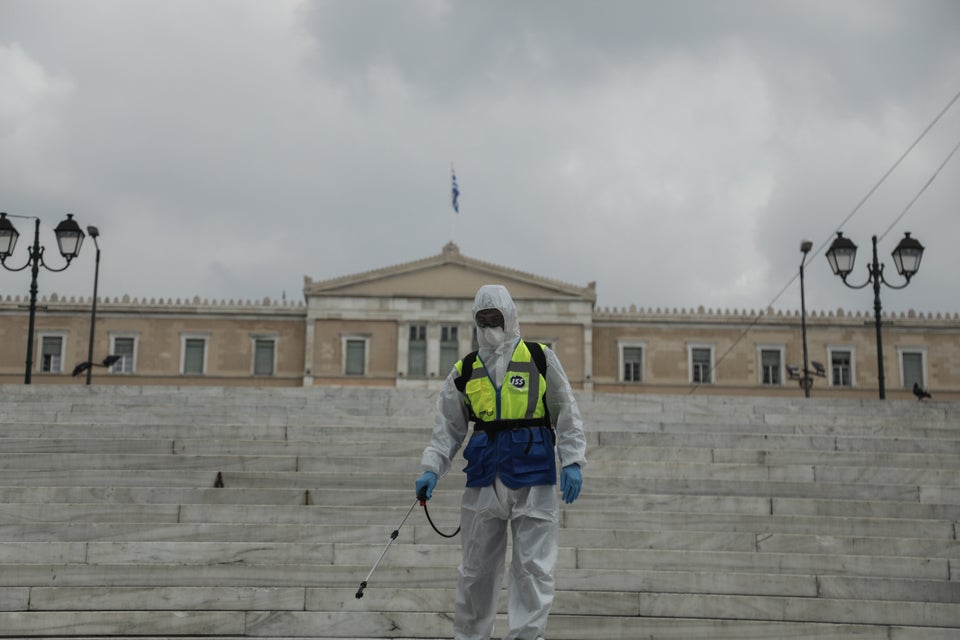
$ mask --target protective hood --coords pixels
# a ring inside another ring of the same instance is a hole
[[[514,347],[520,338],[520,331],[516,308],[511,296],[507,289],[501,285],[483,285],[477,292],[472,308],[472,315],[477,332],[478,345],[481,358],[492,352],[500,353],[505,346]],[[492,344],[487,337],[486,332],[480,329],[476,323],[476,316],[477,312],[486,309],[498,309],[504,317],[504,341],[500,344]]]

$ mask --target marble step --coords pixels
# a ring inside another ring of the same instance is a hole
[[[254,589],[275,590],[286,593],[293,589],[320,589],[342,599],[352,599],[361,581],[366,579],[378,553],[365,565],[312,565],[236,564],[201,566],[186,564],[164,564],[141,566],[130,564],[2,564],[0,610],[19,610],[44,608],[117,609],[132,606],[134,595],[157,600],[144,609],[165,609],[171,603],[169,594],[179,589],[196,589],[200,593],[235,588],[243,592]],[[602,592],[629,594],[661,593],[868,600],[896,602],[936,602],[954,604],[960,584],[956,581],[862,576],[779,574],[698,569],[684,571],[674,570],[586,569],[561,566],[557,572],[558,593],[584,594]],[[453,591],[456,579],[456,562],[447,566],[422,565],[414,567],[398,565],[386,560],[369,579],[366,595],[387,594],[406,589],[414,592],[428,587]],[[203,601],[197,599],[182,608],[207,608]],[[49,588],[48,601],[38,600],[37,592]],[[64,605],[50,604],[49,599],[64,598]],[[336,610],[340,605],[336,603],[325,605]],[[87,598],[87,607],[78,603]],[[229,608],[219,604],[212,609]]]
[[[119,490],[126,488],[176,488],[191,489],[214,486],[219,476],[225,488],[254,490],[279,489],[318,492],[384,490],[389,488],[411,486],[419,472],[391,474],[352,471],[339,473],[257,472],[202,470],[112,470],[80,469],[43,471],[25,470],[0,471],[0,487],[14,488],[69,487],[108,488]],[[590,471],[586,476],[586,489],[582,499],[587,500],[592,493],[591,488],[600,484],[604,492],[625,495],[640,495],[644,493],[667,495],[697,495],[803,498],[813,495],[828,500],[865,500],[960,505],[960,488],[901,484],[834,483],[805,481],[801,482],[751,481],[726,480],[720,483],[710,479],[597,477]],[[438,495],[459,493],[464,477],[456,471],[441,481]]]
[[[887,626],[867,625],[841,625],[823,624],[811,626],[788,622],[689,619],[679,618],[646,618],[634,616],[607,616],[600,621],[594,616],[552,615],[547,631],[551,640],[588,640],[594,638],[609,640],[635,640],[639,638],[671,639],[710,638],[716,640],[742,640],[746,638],[775,638],[786,640],[805,638],[867,638],[905,640],[909,638],[960,638],[960,633],[945,634],[935,627],[928,631],[915,627],[901,627],[907,635],[900,634]],[[275,614],[250,614],[248,629],[252,635],[273,635],[312,636],[319,627],[332,635],[354,635],[362,628],[370,638],[409,637],[408,630],[416,629],[416,633],[441,635],[450,632],[450,622],[446,615],[414,612],[389,614],[350,612],[279,612]],[[503,616],[498,616],[496,631],[506,628]]]
[[[812,494],[825,499],[840,499],[915,502],[926,492],[929,503],[941,502],[935,499],[944,489],[936,487],[919,487],[915,484],[864,484],[813,482],[812,472],[808,480],[799,482],[781,482],[765,480],[751,481],[726,480],[722,483],[709,479],[679,478],[675,477],[645,478],[601,477],[591,468],[585,471],[585,497],[591,494],[594,486],[602,483],[601,490],[606,493],[633,495],[645,493],[691,495],[715,495],[781,497],[806,497]],[[359,472],[333,474],[313,473],[258,473],[224,472],[222,476],[225,486],[255,488],[260,487],[347,488],[364,489],[409,486],[415,477],[408,474],[374,474]],[[455,470],[440,481],[440,491],[461,489],[465,480],[455,464]],[[0,485],[18,481],[19,475],[9,479],[0,471]],[[945,500],[948,505],[956,501]]]
[[[942,439],[952,441],[957,439],[956,421],[904,423],[899,415],[894,419],[837,422],[833,420],[820,420],[816,418],[783,420],[772,418],[762,422],[728,421],[721,419],[714,421],[684,421],[668,416],[658,416],[653,419],[640,419],[625,413],[619,420],[600,423],[585,420],[586,429],[606,434],[622,433],[627,434],[660,433],[680,434],[693,433],[709,433],[720,434],[735,433],[743,435],[813,436],[817,437],[832,436],[875,438],[900,438]]]
[[[560,590],[557,594],[551,612],[552,616],[575,615],[734,619],[785,621],[828,622],[945,627],[960,627],[960,608],[951,603],[902,602],[867,600],[839,600],[826,597],[808,597],[628,592],[581,592]],[[306,611],[364,611],[372,606],[379,611],[452,611],[454,594],[447,590],[423,589],[410,592],[392,590],[369,593],[369,600],[352,600],[343,590],[327,589],[308,589],[306,593]],[[500,613],[506,613],[501,603]]]
[[[451,632],[449,614],[408,612],[387,614],[375,612],[105,612],[28,612],[0,613],[0,625],[7,637],[42,636],[50,639],[67,630],[74,639],[93,636],[152,638],[199,636],[280,638],[343,639],[449,638]],[[746,638],[777,638],[781,640],[821,640],[853,637],[859,640],[958,640],[960,633],[955,629],[893,625],[880,625],[668,618],[646,618],[634,616],[608,616],[600,622],[593,616],[553,615],[547,631],[551,640],[635,640],[642,637],[652,640],[688,640],[692,638],[711,638],[715,640],[742,640]],[[496,630],[505,629],[505,616],[497,618]],[[151,636],[143,635],[148,628]]]
[[[110,433],[145,434],[166,437],[213,437],[242,434],[291,434],[291,438],[314,439],[313,430],[337,430],[343,433],[377,431],[408,435],[420,440],[428,437],[433,425],[432,412],[416,419],[384,419],[380,417],[276,414],[251,414],[235,407],[225,407],[215,413],[187,409],[173,413],[146,408],[142,412],[133,413],[106,406],[100,412],[58,413],[23,411],[21,415],[14,415],[0,406],[0,424],[16,425],[10,436],[27,437],[38,434],[70,434],[70,430],[98,432],[107,438]],[[911,418],[904,414],[871,418],[865,417],[839,421],[833,418],[806,414],[792,417],[767,416],[760,421],[731,420],[724,416],[698,421],[662,414],[644,417],[625,413],[619,415],[615,421],[595,422],[585,415],[585,426],[588,433],[600,433],[612,439],[621,434],[626,438],[655,433],[672,435],[699,434],[759,436],[833,437],[875,439],[936,439],[955,443],[960,437],[956,428],[960,415],[959,409],[955,419],[935,421]]]
[[[222,564],[329,565],[337,564],[360,565],[376,557],[387,541],[384,535],[384,544],[364,544],[321,542],[308,543],[246,542],[0,542],[0,563],[13,564],[35,563],[40,564],[76,563],[99,564],[130,564],[145,568],[154,565],[218,565]],[[578,548],[563,546],[559,549],[561,565],[584,569],[737,572],[743,573],[829,575],[937,580],[951,580],[951,560],[943,558],[880,556],[753,551],[703,551],[695,549],[617,549]],[[390,550],[391,565],[414,567],[425,565],[457,566],[460,558],[460,549],[450,544],[393,544]]]
[[[0,612],[0,637],[24,638],[29,637],[45,637],[54,635],[121,636],[125,635],[140,636],[145,631],[159,635],[232,635],[241,636],[246,635],[246,612],[241,611],[44,611],[40,612]]]
[[[149,611],[178,610],[187,611],[304,610],[308,589],[304,587],[237,587],[215,586],[199,587],[172,586],[168,587],[34,587],[29,590],[29,611]]]
[[[141,454],[63,454],[24,454],[0,455],[0,470],[27,470],[42,471],[96,469],[105,471],[114,470],[187,470],[194,469],[281,471],[297,471],[297,458],[289,456],[250,456],[232,455],[210,456],[182,456],[169,453],[161,455]]]
[[[368,461],[372,453],[383,458],[420,459],[426,440],[388,443],[343,442],[339,443],[273,440],[203,440],[199,439],[151,440],[147,439],[39,438],[28,439],[10,438],[2,441],[3,451],[0,457],[17,455],[142,454],[198,456],[276,456],[338,458],[358,457]],[[591,450],[591,460],[616,461],[620,460],[690,462],[706,463],[717,461],[715,451],[709,448],[607,447],[596,447]],[[937,462],[932,455],[924,466],[929,466]],[[901,466],[922,466],[918,463]],[[755,462],[747,456],[747,463]]]
[[[213,636],[206,635],[202,636],[186,635],[145,635],[143,631],[136,636],[122,635],[110,635],[111,640],[210,640],[211,637],[215,637],[219,640],[249,640],[250,636],[219,635]],[[300,636],[295,639],[290,636],[271,636],[274,640],[371,640],[368,638],[359,638],[355,637],[347,638],[334,638],[324,635]],[[43,640],[104,640],[104,636],[90,636],[86,635],[66,636],[53,636],[43,635]],[[427,637],[418,635],[416,640],[449,640],[449,635],[441,637]],[[390,638],[386,640],[405,640],[396,638]]]
[[[367,456],[313,457],[238,455],[213,455],[209,456],[132,454],[22,454],[0,455],[0,471],[27,470],[42,471],[95,469],[108,470],[171,470],[207,469],[245,471],[351,472],[360,469],[375,469],[380,472],[419,474],[419,459]],[[838,483],[902,484],[960,487],[960,468],[855,467],[820,464],[803,464],[727,463],[608,461],[590,462],[586,474],[596,477],[655,478],[671,477],[720,480],[802,482],[815,480]]]
[[[960,608],[955,603],[921,602],[862,601],[797,598],[704,595],[700,594],[657,594],[640,593],[638,615],[653,617],[676,617],[718,619],[780,620],[861,624],[924,626],[960,629]]]
[[[308,489],[246,488],[126,487],[0,487],[0,504],[31,503],[59,504],[80,503],[133,504],[237,504],[260,505],[367,506],[395,507],[412,500],[412,490],[354,489],[339,491],[324,487]],[[697,512],[790,515],[812,515],[949,520],[960,520],[960,505],[910,502],[858,500],[834,500],[810,498],[782,498],[661,494],[610,494],[588,493],[578,503],[578,509],[611,510],[693,511]],[[458,492],[439,490],[431,502],[431,509],[438,506],[456,508],[460,499]]]
[[[33,503],[0,503],[0,524],[88,522],[107,523],[176,523],[180,521],[181,506],[175,504],[165,505],[151,504],[147,505],[125,504],[81,503],[58,504],[52,505]]]
[[[746,531],[713,532],[705,531],[665,530],[660,528],[650,530],[628,529],[560,529],[560,545],[567,547],[593,547],[617,549],[679,549],[725,551],[759,551],[801,554],[830,554],[876,556],[905,556],[953,559],[960,558],[960,541],[952,539],[865,536],[861,537],[788,534],[758,534]],[[262,541],[308,543],[312,542],[385,544],[393,527],[374,527],[367,525],[228,524],[82,523],[34,523],[0,525],[0,540],[18,542],[86,542],[90,541],[145,542],[258,542]],[[401,529],[398,543],[460,545],[460,538],[445,539],[438,536],[422,517],[412,516]],[[455,528],[455,523],[438,523],[438,526]]]
[[[715,449],[801,451],[832,451],[960,454],[960,437],[953,439],[924,438],[919,436],[907,437],[824,435],[804,435],[726,432],[721,433],[689,431],[676,433],[666,432],[655,432],[593,431],[597,439],[596,445],[605,450],[610,447],[617,449],[636,445],[666,447],[701,447]]]
[[[174,469],[196,469],[323,472],[329,473],[362,469],[375,469],[379,472],[419,474],[419,457],[397,458],[370,456],[310,457],[245,455],[212,455],[208,456],[131,454],[0,454],[0,470],[71,470],[90,469],[113,470],[134,469],[151,470]],[[631,477],[686,477],[719,479],[801,481],[814,480],[814,467],[809,465],[771,466],[760,463],[740,464],[726,464],[675,462],[599,462],[590,465],[589,473],[599,476],[608,475]],[[883,469],[893,476],[900,472],[913,470]]]
[[[688,447],[621,446],[596,446],[590,449],[589,461],[591,465],[600,462],[684,462],[707,463],[760,464],[775,466],[804,465],[829,465],[850,467],[867,466],[960,469],[960,455],[932,453],[870,452],[793,449],[788,450],[728,448]],[[305,457],[350,457],[367,458],[373,449],[378,456],[419,460],[425,444],[425,440],[400,443],[343,443],[288,441],[243,441],[175,440],[172,447],[157,452],[189,455],[289,455]],[[15,445],[4,449],[11,452],[19,451]]]
[[[212,423],[224,424],[223,415],[234,415],[236,423],[309,424],[326,421],[354,424],[377,421],[389,425],[432,425],[435,397],[402,395],[361,398],[341,397],[348,389],[329,389],[329,393],[305,403],[265,396],[249,399],[231,398],[218,402],[211,398],[185,396],[171,400],[160,395],[146,396],[134,402],[105,397],[85,402],[45,397],[31,404],[8,393],[2,393],[8,401],[0,410],[0,420],[33,422],[56,421],[67,423],[86,422],[144,424],[148,421],[167,422],[188,415],[205,418]],[[958,421],[957,410],[954,403],[929,403],[922,406],[902,402],[872,403],[828,402],[825,398],[799,406],[785,398],[771,398],[774,402],[738,410],[714,396],[699,406],[674,402],[669,396],[646,405],[614,403],[609,395],[598,395],[600,402],[591,402],[582,394],[577,394],[581,412],[587,422],[604,427],[622,425],[625,421],[670,424],[708,424],[720,427],[739,424],[772,428],[813,424],[837,428],[899,425],[911,428],[938,427]],[[747,398],[751,402],[757,403],[762,398]]]
[[[157,470],[105,469],[89,468],[91,469],[49,470],[0,470],[0,486],[9,487],[70,487],[74,486],[95,487],[182,487],[186,488],[213,487],[217,480],[218,471],[214,469],[188,470]],[[259,481],[274,477],[274,474],[253,473],[236,473],[231,476],[233,485],[238,485],[241,478],[259,479],[253,486],[262,486]],[[282,483],[283,487],[298,486],[292,480],[297,474],[281,473],[278,477],[290,479]]]
[[[277,543],[350,542],[376,544],[387,540],[383,530],[369,525],[257,524],[236,523],[222,524],[198,523],[112,523],[80,522],[60,523],[41,523],[0,524],[0,541],[55,543],[60,542],[212,542],[260,542],[267,541]],[[419,534],[426,541],[429,525],[422,523],[423,532],[417,531],[420,526],[408,521],[402,529],[402,540],[416,541]],[[449,543],[459,545],[459,538]]]
[[[42,455],[72,455],[139,454],[205,456],[247,456],[356,457],[365,458],[374,450],[378,456],[419,460],[426,438],[392,442],[331,442],[327,441],[175,438],[171,439],[141,438],[57,437],[15,438],[9,437],[1,440],[5,457],[17,454]],[[673,462],[760,464],[776,466],[805,465],[857,467],[865,466],[960,469],[960,455],[926,452],[852,451],[846,450],[803,448],[774,449],[768,440],[764,449],[728,448],[733,437],[712,438],[711,446],[695,446],[686,438],[687,446],[615,445],[592,445],[588,451],[591,464],[627,461],[633,463],[657,461]],[[791,444],[797,445],[810,439],[801,437]]]
[[[370,456],[299,458],[291,456],[226,455],[192,456],[133,454],[16,454],[12,455],[0,455],[0,470],[73,470],[88,469],[113,470],[134,469],[149,470],[172,469],[196,469],[323,472],[328,473],[361,469],[375,469],[379,472],[417,474],[419,470],[419,458],[390,458]],[[725,464],[670,462],[621,463],[601,461],[590,465],[590,474],[602,476],[606,474],[627,477],[688,477],[717,479],[803,481],[814,479],[814,467],[805,465],[789,466],[771,466],[760,464]],[[900,469],[883,469],[893,476]]]
[[[694,569],[698,566],[706,570],[721,571],[725,569],[741,572],[809,574],[923,579],[928,580],[949,580],[951,576],[951,561],[944,558],[904,557],[849,556],[837,554],[804,554],[755,552],[668,550],[661,549],[649,550],[597,549],[578,548],[576,552],[578,567],[604,569],[632,568],[670,571]],[[346,551],[338,549],[338,559]]]
[[[826,535],[935,538],[954,539],[955,522],[948,520],[919,520],[859,517],[726,514],[652,511],[634,513],[622,511],[605,511],[602,520],[605,528],[653,530],[662,529],[702,531],[751,531],[757,533],[792,533]],[[159,514],[164,518],[178,511],[179,523],[196,523],[361,524],[392,527],[400,521],[410,507],[356,507],[232,505],[149,505],[145,507],[132,505],[134,513]],[[65,522],[73,520],[70,515],[82,516],[85,510],[94,512],[77,520],[96,522],[94,515],[98,509],[121,516],[124,510],[116,505],[58,505],[45,511],[42,505],[25,505],[18,511],[11,505],[0,505],[0,522],[11,524],[18,522]],[[565,507],[561,509],[561,524],[568,528],[595,528],[598,523],[597,512]],[[459,521],[459,508],[431,508],[431,514],[437,523],[451,523]],[[11,513],[20,517],[3,519],[3,515]],[[59,512],[65,509],[73,512],[62,516]],[[155,521],[165,521],[158,515]]]
[[[292,587],[328,588],[335,586],[352,596],[366,577],[383,547],[367,557],[364,565],[313,565],[302,563],[291,565],[237,563],[202,566],[187,564],[150,564],[148,570],[136,564],[4,564],[0,573],[0,586],[13,597],[23,597],[18,589],[46,587],[62,588],[229,587],[287,588]],[[618,570],[584,569],[561,566],[557,570],[557,579],[561,589],[577,592],[606,591],[644,591],[686,593],[763,594],[813,597],[817,595],[817,577],[812,575],[740,573],[730,571],[714,572],[698,569],[690,571]],[[413,566],[395,564],[388,556],[368,582],[371,592],[381,590],[435,588],[454,589],[457,563],[442,566],[425,564]],[[839,581],[836,588],[847,597],[856,593],[857,584]],[[923,581],[932,585],[944,582]]]
[[[337,493],[328,491],[316,492],[300,489],[266,488],[213,488],[211,483],[210,488],[155,486],[141,487],[111,486],[87,487],[83,486],[27,487],[7,487],[0,485],[0,503],[31,503],[62,504],[76,503],[121,505],[126,504],[146,505],[151,504],[225,504],[296,505],[312,504],[315,497],[328,504],[337,504],[338,500],[330,500]],[[375,491],[366,491],[371,502],[376,495]]]
[[[877,502],[866,500],[824,500],[813,498],[772,498],[771,503],[771,513],[775,514],[891,518],[950,520],[960,520],[960,505],[907,502]]]
[[[907,453],[873,452],[791,450],[712,449],[712,461],[719,463],[753,463],[773,465],[797,465],[810,464],[818,466],[927,468],[960,470],[960,455],[932,453]]]
[[[948,602],[832,599],[824,596],[812,597],[630,592],[631,591],[585,592],[558,590],[552,610],[552,616],[576,615],[670,617],[885,624],[944,627],[960,626],[960,609]],[[373,610],[384,612],[448,612],[453,610],[453,590],[436,588],[375,590],[370,588],[359,601],[349,590],[340,588],[167,587],[163,588],[32,588],[29,593],[29,602],[21,598],[30,611],[251,611],[363,612]],[[501,602],[499,613],[507,613]]]
[[[62,439],[85,438],[108,440],[218,440],[230,442],[240,440],[266,440],[336,444],[374,444],[397,443],[405,445],[412,443],[421,451],[429,437],[430,427],[405,428],[316,426],[306,427],[220,426],[184,422],[183,424],[119,425],[90,424],[86,425],[34,424],[17,423],[4,425],[0,433],[0,441],[9,443],[17,439]],[[624,431],[607,431],[591,429],[588,424],[587,437],[589,446],[610,447],[632,446],[721,448],[767,450],[795,450],[826,451],[929,453],[960,454],[960,430],[953,429],[951,438],[925,438],[913,431],[896,436],[796,435],[771,433],[709,432],[694,431],[689,428],[676,432],[640,430]]]
[[[5,442],[7,438],[14,439],[40,438],[45,439],[63,439],[88,438],[105,440],[114,439],[146,439],[172,441],[178,439],[194,439],[257,440],[261,439],[286,440],[291,432],[289,427],[266,427],[258,425],[209,425],[185,420],[170,424],[155,424],[137,425],[90,423],[84,424],[30,423],[20,421],[7,424],[0,419],[0,443]],[[336,431],[347,431],[342,428],[332,428]],[[332,427],[321,427],[326,430]]]
[[[135,487],[124,488],[106,487],[0,487],[0,504],[31,503],[62,504],[78,503],[137,504],[234,504],[273,506],[277,505],[394,507],[410,505],[415,499],[412,485],[407,489],[355,489],[340,491],[322,487],[312,490],[290,489],[231,488]],[[582,498],[579,508],[600,510],[618,509],[673,511],[693,511],[720,513],[768,514],[775,509],[770,499],[761,497],[715,496],[591,494]],[[876,507],[884,516],[892,517],[900,510],[915,507],[907,517],[942,518],[938,510],[941,505],[883,503],[888,507],[886,511]],[[437,491],[430,502],[429,509],[458,508],[460,501],[460,491]],[[806,513],[817,508],[797,500],[798,510]],[[790,503],[784,503],[778,512],[790,514]],[[829,507],[828,502],[821,507],[825,512]]]
[[[558,591],[563,594],[614,590],[633,593],[686,593],[774,597],[798,597],[809,598],[956,603],[960,594],[960,583],[947,581],[836,576],[810,576],[701,571],[695,572],[671,572],[651,570],[621,572],[619,586],[612,574],[603,582],[597,580],[599,573],[586,570],[560,570]],[[298,586],[277,587],[181,586],[106,587],[102,586],[66,587],[13,587],[5,589],[0,599],[0,610],[73,610],[251,609],[300,610],[312,600],[315,604],[306,608],[336,610],[343,607],[351,583],[321,588]],[[391,584],[388,577],[375,573],[371,580],[369,594],[372,600],[404,590]],[[389,610],[389,603],[384,603],[379,609]],[[448,589],[449,580],[438,587]]]
[[[419,415],[433,408],[437,395],[435,391],[369,387],[255,388],[224,387],[98,386],[83,388],[58,386],[55,391],[35,385],[31,388],[11,384],[0,386],[3,396],[15,401],[17,405],[33,404],[63,411],[102,406],[106,403],[132,408],[145,406],[217,408],[238,407],[250,408],[265,407],[275,411],[374,413],[393,415]],[[735,416],[746,420],[771,414],[842,417],[847,416],[883,416],[898,412],[928,421],[950,417],[953,404],[938,402],[919,403],[902,400],[886,401],[780,397],[662,395],[654,394],[599,394],[575,392],[583,413],[599,419],[608,416],[615,418],[625,412],[641,414],[674,412],[693,419],[715,418],[719,416]]]
[[[419,409],[423,404],[436,401],[437,392],[433,390],[405,389],[378,387],[335,387],[287,388],[171,386],[126,386],[58,387],[55,393],[37,386],[30,388],[14,384],[0,386],[5,395],[24,403],[48,404],[52,401],[61,407],[101,405],[107,400],[119,405],[135,407],[145,404],[215,406],[260,406],[269,404],[278,408],[312,409],[341,404],[349,408],[361,407],[369,411],[387,409],[395,413]],[[617,413],[627,410],[639,412],[682,411],[691,415],[709,416],[718,413],[750,416],[771,411],[836,415],[885,414],[902,407],[911,407],[916,414],[934,415],[942,414],[949,409],[949,403],[930,402],[919,405],[915,401],[891,400],[881,403],[871,400],[824,398],[745,396],[714,396],[575,392],[583,410],[598,413]]]
[[[604,528],[654,530],[661,528],[669,530],[724,531],[749,531],[759,534],[770,534],[783,533],[831,536],[864,537],[868,536],[889,537],[918,537],[950,540],[955,538],[956,531],[955,522],[947,520],[915,521],[900,519],[830,516],[764,516],[655,512],[637,513],[607,512],[603,517]],[[562,510],[563,525],[569,528],[591,528],[597,526],[596,516],[588,511]]]

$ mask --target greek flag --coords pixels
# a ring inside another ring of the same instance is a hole
[[[452,206],[455,212],[459,214],[459,205],[458,200],[460,192],[459,189],[455,172],[452,168],[451,170],[452,174]]]

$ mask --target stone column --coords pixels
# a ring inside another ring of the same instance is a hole
[[[314,350],[315,319],[311,317],[308,310],[306,321],[305,342],[304,365],[303,386],[308,387],[313,386]]]
[[[592,325],[587,324],[583,328],[583,339],[584,377],[583,390],[586,392],[593,392],[593,378],[592,363],[593,359],[592,330]]]

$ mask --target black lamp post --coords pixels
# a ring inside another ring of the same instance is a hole
[[[791,379],[798,380],[801,387],[804,391],[805,397],[809,398],[814,380],[813,376],[825,377],[825,370],[822,364],[816,361],[809,361],[808,356],[805,301],[804,274],[807,256],[813,245],[809,240],[803,240],[800,247],[803,257],[799,268],[801,299],[801,315],[803,359],[802,372],[799,367],[787,364],[786,368]],[[810,363],[814,368],[814,372],[809,369]]]
[[[15,272],[31,267],[31,274],[29,316],[24,384],[30,384],[33,362],[33,347],[37,296],[38,290],[37,279],[40,266],[52,272],[64,271],[78,255],[84,238],[84,233],[73,218],[73,214],[67,214],[67,218],[60,222],[54,230],[60,252],[67,264],[61,268],[51,268],[43,259],[44,249],[39,242],[40,219],[32,216],[9,216],[36,220],[33,244],[28,250],[28,261],[21,267],[9,268],[4,261],[13,253],[19,234],[8,218],[8,214],[0,212],[0,263],[5,269]]]
[[[868,266],[868,280],[861,285],[852,285],[847,282],[847,277],[853,269],[857,247],[852,241],[844,237],[840,231],[837,235],[826,255],[833,272],[840,277],[846,286],[853,289],[861,289],[872,283],[874,292],[874,303],[877,350],[879,398],[886,399],[881,326],[881,306],[880,293],[881,283],[893,289],[903,289],[909,284],[911,279],[918,271],[924,250],[923,246],[907,232],[892,254],[898,273],[906,279],[902,285],[894,285],[886,281],[883,275],[883,265],[879,263],[877,249],[877,236],[872,236],[872,261]]]
[[[803,259],[799,268],[800,280],[801,302],[802,339],[803,359],[803,376],[800,381],[806,398],[810,398],[813,380],[810,376],[809,367],[806,324],[804,281],[804,268],[806,259],[809,252],[812,248],[812,242],[808,240],[802,240],[800,249],[803,255]]]
[[[96,249],[95,270],[95,276],[92,303],[90,332],[87,363],[93,363],[93,353],[95,332],[96,314],[98,287],[98,280],[100,257],[100,251],[97,239],[99,235],[98,228],[92,225],[87,227],[87,232],[95,244]],[[86,385],[91,385],[92,377],[92,365],[86,369]]]

